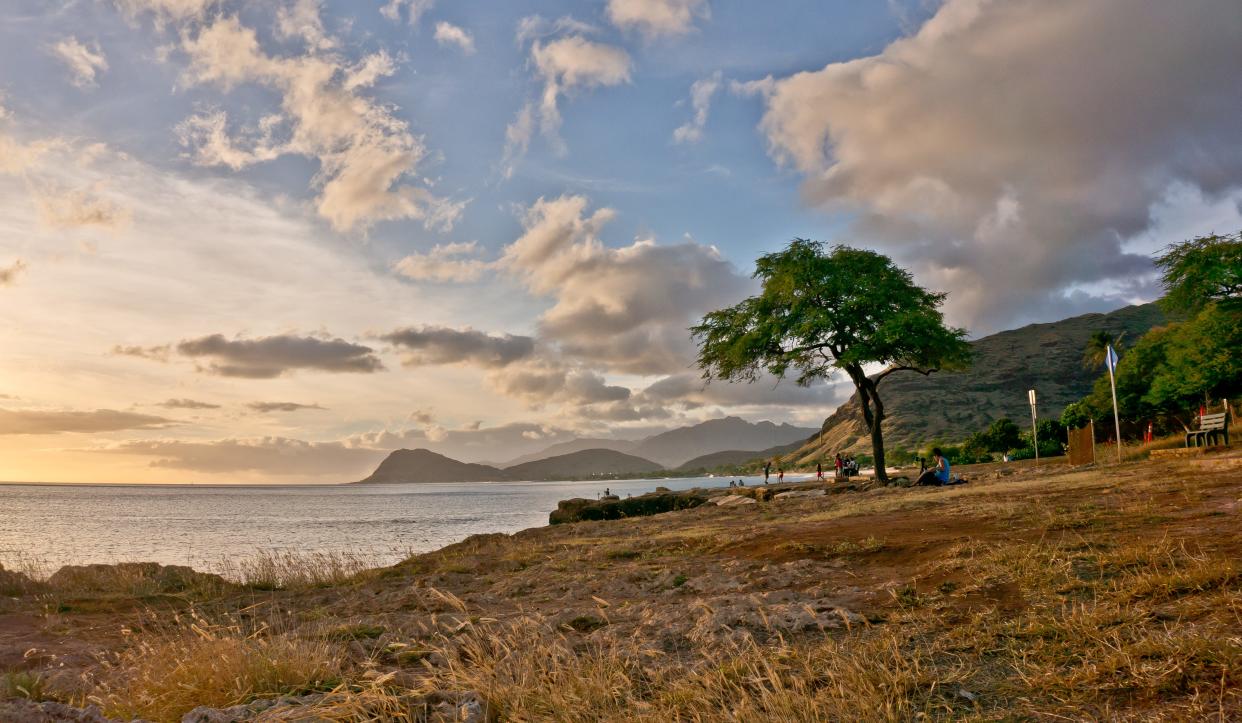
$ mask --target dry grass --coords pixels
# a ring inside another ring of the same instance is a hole
[[[249,556],[236,559],[222,559],[208,566],[210,570],[230,580],[256,590],[278,590],[320,588],[346,584],[362,572],[375,568],[377,556],[370,552],[340,551],[324,551],[306,552],[289,549],[261,549]]]
[[[196,706],[226,707],[258,699],[328,690],[339,684],[342,672],[338,647],[321,640],[273,630],[268,624],[249,624],[234,620],[215,624],[193,614],[175,619],[175,625],[141,633],[129,647],[103,660],[87,699],[115,717],[138,717],[156,721],[174,721]]]

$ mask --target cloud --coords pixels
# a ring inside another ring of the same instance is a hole
[[[252,410],[261,413],[284,412],[293,412],[305,410],[326,410],[326,408],[316,404],[304,404],[289,402],[252,402],[245,405]]]
[[[204,17],[210,7],[219,5],[220,0],[113,0],[123,13],[131,17],[135,17],[148,12],[154,14],[158,21],[168,20],[181,21],[196,19]]]
[[[473,55],[475,51],[475,45],[472,35],[462,28],[443,21],[436,24],[434,35],[435,40],[441,45],[454,45],[466,55]]]
[[[402,8],[406,9],[409,25],[416,25],[422,15],[434,6],[436,0],[390,0],[379,10],[383,16],[395,22],[401,19]]]
[[[287,335],[280,335],[251,339],[227,339],[220,333],[181,342],[176,345],[177,352],[183,356],[211,359],[210,365],[203,370],[221,376],[259,379],[279,377],[295,370],[310,370],[339,373],[371,373],[383,370],[383,365],[371,348],[339,339],[325,339]]]
[[[700,141],[708,118],[712,98],[721,85],[721,71],[716,71],[711,77],[701,79],[692,84],[690,93],[691,103],[694,113],[692,120],[674,130],[673,139],[675,143],[694,143]]]
[[[110,352],[114,355],[128,356],[162,362],[168,362],[171,351],[171,345],[146,346],[128,345],[115,345]]]
[[[80,88],[97,87],[97,73],[108,70],[108,64],[105,56],[98,43],[92,43],[89,47],[76,38],[70,37],[59,41],[50,47],[54,55],[68,67],[73,85]]]
[[[7,286],[15,284],[18,278],[27,268],[27,264],[22,259],[18,259],[7,266],[0,267],[0,287]]]
[[[0,409],[0,435],[44,435],[64,433],[101,433],[125,430],[164,428],[176,422],[157,416],[105,409],[89,411],[53,411]]]
[[[164,408],[173,409],[205,410],[210,409],[220,409],[221,405],[204,402],[186,398],[171,398],[157,405]]]
[[[610,22],[620,30],[636,30],[649,37],[664,35],[680,35],[689,32],[695,20],[710,17],[710,8],[706,0],[608,0],[606,12]]]
[[[320,15],[321,0],[295,0],[292,5],[278,7],[276,17],[276,30],[278,36],[286,39],[298,38],[304,41],[308,47],[318,50],[326,50],[336,47],[336,42],[326,35]]]
[[[858,214],[857,235],[897,249],[924,282],[948,292],[952,319],[981,331],[1009,325],[1070,287],[1123,281],[1152,272],[1149,258],[1124,252],[1122,242],[1151,228],[1153,207],[1174,184],[1184,183],[1212,197],[1237,191],[1242,180],[1242,49],[1242,14],[1233,0],[1204,0],[1191,13],[1163,4],[1110,0],[1075,2],[949,0],[912,36],[895,41],[879,54],[789,76],[774,82],[761,126],[774,157],[805,174],[804,196],[813,203]]]
[[[207,473],[258,472],[271,475],[340,476],[362,477],[385,456],[382,450],[349,446],[341,442],[311,442],[279,437],[264,437],[252,439],[225,439],[208,442],[167,440],[125,442],[99,451],[105,453],[153,457],[152,467]]]
[[[539,317],[539,339],[555,344],[567,358],[622,373],[655,374],[683,371],[694,361],[694,348],[687,329],[706,312],[736,302],[751,286],[715,248],[691,242],[665,246],[644,239],[622,248],[606,248],[597,234],[616,214],[606,207],[587,214],[588,199],[581,196],[564,196],[550,200],[541,198],[528,209],[523,219],[524,234],[505,248],[498,266],[524,283],[534,295],[552,298],[552,306]]]
[[[65,229],[95,227],[115,232],[128,226],[132,219],[131,211],[110,200],[97,195],[97,189],[60,190],[53,188],[32,188],[31,190],[42,223],[52,229]]]
[[[403,363],[408,366],[468,363],[488,368],[502,367],[531,356],[534,351],[534,340],[530,337],[507,334],[501,335],[490,335],[477,330],[423,326],[425,327],[400,329],[378,337],[382,340],[408,351]]]
[[[427,253],[413,253],[399,260],[394,266],[394,270],[403,277],[418,281],[447,282],[469,282],[478,280],[492,264],[476,258],[468,258],[479,253],[479,247],[476,241],[460,243],[452,243],[445,245],[436,245]]]
[[[278,91],[282,113],[265,117],[257,127],[230,136],[224,111],[201,111],[182,123],[177,131],[198,164],[241,168],[290,153],[319,160],[317,211],[339,231],[363,228],[382,220],[415,219],[434,229],[452,229],[466,203],[437,197],[424,186],[409,183],[428,153],[426,147],[394,113],[394,109],[359,93],[396,69],[390,57],[381,50],[348,67],[340,57],[309,47],[304,55],[289,58],[265,54],[253,30],[243,26],[236,17],[219,17],[196,33],[182,33],[182,48],[191,60],[184,79],[191,84],[214,84],[226,92],[243,83],[254,83]]]
[[[539,450],[549,445],[570,440],[577,435],[571,430],[543,423],[515,422],[507,424],[489,427],[474,423],[455,428],[437,428],[429,435],[426,429],[384,430],[357,435],[346,441],[349,446],[390,450],[403,447],[425,447],[458,460],[490,462],[496,463]]]
[[[538,39],[532,43],[530,53],[531,62],[544,86],[537,106],[540,130],[558,153],[566,152],[558,133],[562,120],[559,108],[561,97],[581,90],[618,85],[630,81],[631,59],[623,49],[589,40],[579,34],[558,38],[545,43]],[[533,133],[535,104],[526,104],[506,130],[505,160],[509,166],[525,152]],[[527,37],[527,31],[519,29],[519,40]]]

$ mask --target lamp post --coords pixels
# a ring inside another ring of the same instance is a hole
[[[1037,464],[1039,459],[1037,428],[1036,395],[1035,389],[1032,389],[1028,391],[1028,396],[1031,409],[1031,418],[1033,439],[1034,455]]]

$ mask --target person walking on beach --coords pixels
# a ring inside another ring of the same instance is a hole
[[[763,470],[764,472],[764,484],[766,485],[768,484],[771,468],[771,462],[769,461],[765,463]]]
[[[821,481],[823,480],[823,476],[822,463],[817,462],[817,480]]]
[[[838,452],[835,457],[835,465],[836,477],[839,478],[842,476],[844,464],[841,454]]]
[[[778,483],[783,483],[784,473],[783,468],[778,468]]]

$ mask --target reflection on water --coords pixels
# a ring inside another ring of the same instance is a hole
[[[575,497],[594,498],[607,487],[621,496],[641,494],[662,486],[675,490],[728,485],[728,477],[623,481],[253,487],[247,486],[0,485],[0,562],[35,558],[49,567],[95,562],[144,561],[209,567],[223,560],[249,556],[261,548],[374,555],[377,565],[393,563],[408,553],[432,550],[477,533],[514,531],[544,524],[559,500]]]

